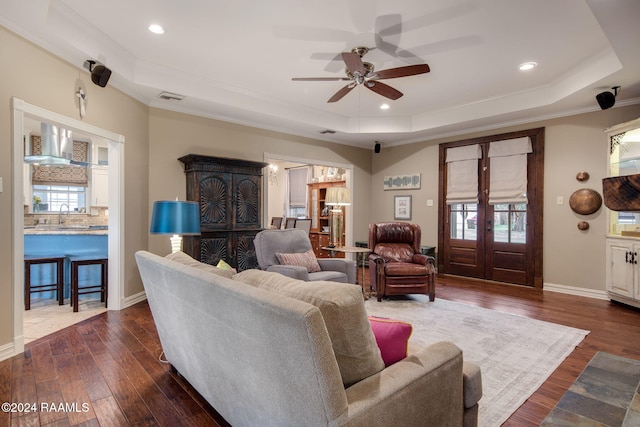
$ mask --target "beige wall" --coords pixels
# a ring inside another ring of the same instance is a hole
[[[543,258],[543,278],[545,283],[603,291],[605,287],[605,253],[606,215],[604,207],[594,214],[586,217],[573,213],[569,206],[569,198],[575,190],[587,187],[602,193],[601,179],[606,175],[607,143],[603,130],[610,126],[640,117],[640,106],[618,108],[456,137],[383,149],[380,154],[373,154],[372,168],[374,172],[371,179],[372,192],[371,221],[383,221],[393,218],[393,195],[412,195],[413,209],[412,221],[421,225],[424,245],[437,245],[438,220],[437,213],[438,199],[438,144],[481,136],[497,134],[518,130],[545,127],[545,177]],[[384,176],[406,173],[422,173],[422,189],[386,191],[382,189]],[[582,184],[574,178],[579,171],[587,171],[591,178]],[[586,231],[577,230],[578,220],[587,220],[590,224],[590,229]],[[564,204],[558,205],[556,201],[558,196],[563,196]],[[435,202],[431,208],[427,206],[428,198]]]
[[[289,158],[297,158],[311,160],[315,163],[331,162],[354,165],[353,195],[354,240],[366,239],[367,227],[369,220],[371,160],[371,150],[336,144],[238,125],[230,123],[152,108],[150,112],[150,147],[149,206],[154,200],[173,199],[178,196],[182,201],[186,196],[186,190],[183,165],[176,159],[187,154],[195,154],[245,159],[255,161],[264,161],[264,152]],[[169,244],[164,236],[150,236],[150,251],[161,254],[169,252]]]
[[[0,348],[13,342],[13,284],[11,280],[12,262],[12,239],[22,239],[22,235],[13,236],[12,199],[13,174],[12,169],[12,139],[11,98],[16,96],[26,102],[75,119],[79,119],[75,93],[79,79],[84,82],[88,98],[85,122],[125,136],[124,163],[125,195],[124,222],[125,231],[124,298],[143,291],[133,257],[134,251],[147,247],[148,185],[148,107],[111,87],[101,88],[92,84],[87,72],[81,70],[82,64],[70,64],[33,45],[0,26],[0,45],[2,49],[0,61],[0,128],[0,175],[3,181],[3,191],[0,195],[0,273]]]

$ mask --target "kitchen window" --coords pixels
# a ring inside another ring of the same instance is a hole
[[[63,204],[68,205],[70,211],[80,211],[86,208],[86,187],[78,186],[50,185],[34,185],[33,189],[34,211],[42,211],[59,212]]]

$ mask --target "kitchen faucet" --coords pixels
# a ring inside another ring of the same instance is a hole
[[[66,212],[67,219],[68,219],[70,211],[69,209],[69,205],[66,203],[64,203],[60,205],[59,216],[59,225],[62,225],[64,222],[62,218],[63,208],[65,206],[67,207]]]

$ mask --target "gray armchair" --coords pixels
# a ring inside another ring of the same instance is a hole
[[[275,253],[304,253],[312,249],[308,233],[301,229],[295,229],[265,230],[258,233],[254,240],[256,255],[260,269],[280,273],[286,276],[306,281],[331,281],[355,284],[356,274],[356,263],[352,260],[340,258],[317,258],[321,271],[317,272],[308,272],[307,268],[294,265],[281,265]]]

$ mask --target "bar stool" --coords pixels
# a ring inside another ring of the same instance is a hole
[[[108,258],[98,258],[76,257],[70,257],[71,275],[71,305],[73,308],[73,312],[78,312],[78,296],[85,294],[100,293],[101,296],[100,301],[105,303],[105,307],[107,307],[108,291]],[[91,265],[100,265],[101,269],[100,280],[100,284],[91,284],[80,287],[79,284],[79,266],[89,266]]]
[[[63,287],[64,281],[64,261],[65,257],[46,257],[25,255],[24,261],[25,265],[25,285],[24,296],[25,310],[30,310],[30,298],[32,293],[37,293],[53,291],[57,293],[57,297],[59,305],[63,305],[64,301]],[[31,286],[31,265],[54,264],[56,265],[56,282],[54,283]]]

